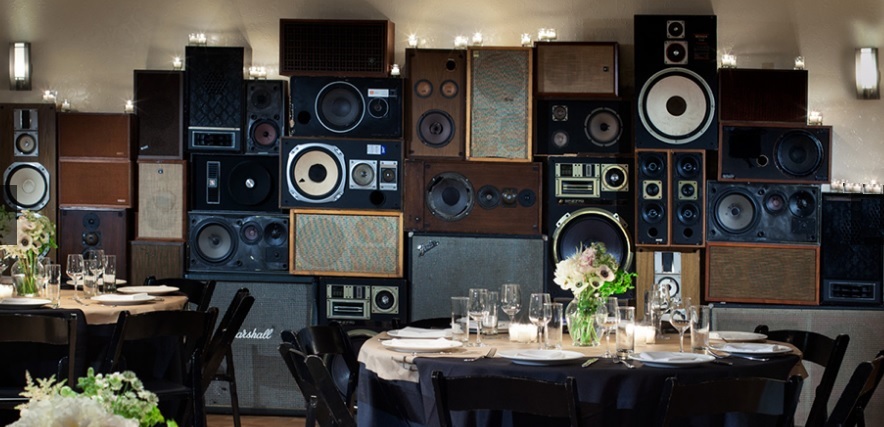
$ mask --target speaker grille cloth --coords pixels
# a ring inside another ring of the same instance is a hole
[[[387,70],[386,58],[387,34],[386,22],[334,24],[323,22],[283,22],[282,29],[280,74],[285,75],[304,75],[312,73],[336,72],[355,73],[364,72],[385,74]]]
[[[295,245],[294,267],[296,271],[307,272],[368,273],[395,276],[399,275],[400,243],[399,216],[375,216],[308,214],[295,214],[295,225],[293,241]]]
[[[796,301],[813,302],[817,300],[818,292],[818,282],[816,272],[817,258],[814,248],[748,247],[712,246],[707,248],[710,259],[708,271],[710,279],[707,298],[714,301],[718,299],[733,301],[746,300]]]
[[[184,163],[178,164],[164,163],[160,164],[148,163],[139,163],[138,198],[137,234],[140,239],[154,239],[184,240],[185,202],[183,193],[185,184]]]
[[[856,279],[882,281],[882,263],[884,263],[884,221],[882,221],[882,210],[884,210],[884,201],[881,197],[871,196],[847,200],[840,199],[840,195],[831,197],[824,195],[822,207],[822,276],[827,279]]]
[[[242,81],[244,48],[207,48],[187,47],[187,71],[189,118],[189,125],[201,127],[240,128],[242,117]]]
[[[482,158],[512,158],[517,159],[528,158],[529,125],[531,118],[529,113],[530,95],[530,50],[480,50],[472,53],[471,61],[471,115],[470,156]]]

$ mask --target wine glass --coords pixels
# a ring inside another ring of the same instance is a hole
[[[533,293],[530,295],[529,306],[529,319],[536,325],[537,329],[539,348],[544,350],[544,332],[546,325],[551,319],[552,315],[550,306],[547,304],[551,302],[550,294],[546,293]]]
[[[679,331],[680,348],[680,352],[684,352],[683,340],[685,332],[690,325],[690,321],[691,319],[689,310],[690,304],[690,298],[686,298],[684,299],[676,301],[671,304],[670,313],[670,323]]]
[[[487,289],[479,288],[471,288],[468,293],[469,301],[468,311],[471,318],[476,324],[477,336],[475,346],[479,347],[484,346],[481,340],[482,319],[487,315],[489,310],[488,303],[488,293]]]
[[[96,261],[93,265],[91,273],[95,276],[96,284],[103,272],[104,272],[105,258],[105,251],[101,249],[89,249],[86,255],[85,260],[94,260]]]
[[[615,296],[604,299],[600,297],[597,303],[598,308],[595,314],[597,323],[602,327],[602,330],[605,335],[606,345],[606,351],[602,357],[607,358],[613,357],[609,349],[609,345],[610,335],[614,327],[616,327],[619,321],[618,299]]]
[[[503,284],[501,290],[501,309],[508,315],[510,324],[512,324],[514,317],[521,308],[521,293],[519,284]]]
[[[85,269],[84,258],[82,254],[70,254],[67,256],[66,273],[74,280],[74,298],[78,300],[79,296],[77,289],[79,283],[79,279],[85,274]]]
[[[667,313],[671,304],[671,297],[670,284],[665,281],[661,281],[653,285],[650,295],[649,307],[654,317],[656,339],[668,339],[663,335],[662,326],[663,314]]]

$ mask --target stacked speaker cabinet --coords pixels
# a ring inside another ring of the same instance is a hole
[[[81,208],[59,208],[58,236],[58,248],[59,258],[71,254],[85,254],[92,249],[103,249],[107,255],[115,255],[117,259],[117,276],[121,278],[128,278],[128,243],[131,236],[131,224],[130,211],[126,209]]]
[[[808,72],[803,70],[746,69],[739,68],[720,68],[719,73],[719,97],[721,105],[719,115],[720,121],[747,121],[780,122],[804,125],[807,121],[808,89]]]
[[[244,47],[222,47],[186,46],[186,75],[188,126],[188,150],[193,151],[217,151],[240,152],[242,148],[241,126],[243,118],[243,81]]]
[[[717,126],[717,21],[716,16],[690,15],[636,15],[634,19],[635,65],[636,110],[639,121],[636,126],[635,143],[637,148],[670,149],[716,149],[718,144]]]
[[[417,158],[428,157],[461,159],[465,158],[466,110],[466,51],[457,49],[406,49],[406,68],[407,78],[406,97],[407,103],[405,132],[407,148],[405,156],[409,158]]]
[[[701,272],[702,266],[700,250],[679,252],[671,251],[656,251],[648,249],[637,250],[636,257],[636,297],[638,302],[636,306],[636,316],[644,316],[647,305],[647,294],[656,285],[668,284],[671,299],[684,298],[691,298],[694,303],[699,303],[702,287]]]
[[[535,155],[560,155],[575,154],[580,155],[609,154],[614,155],[632,153],[632,106],[630,102],[619,99],[604,99],[584,100],[564,99],[539,99],[536,104],[536,124]]]
[[[705,296],[707,301],[714,302],[767,303],[778,304],[815,305],[819,303],[820,245],[800,245],[709,242],[706,249],[706,258],[705,269],[706,273]]]
[[[801,123],[721,122],[721,146],[719,151],[718,178],[722,181],[737,181],[822,184],[830,181],[832,141],[832,128],[828,126],[809,126]]]
[[[304,137],[382,138],[393,139],[402,137],[403,93],[403,80],[399,78],[329,77],[315,76],[317,77],[293,77],[291,81],[292,125],[291,136]]]
[[[130,258],[128,282],[137,285],[145,282],[148,277],[152,276],[156,278],[183,277],[185,270],[185,242],[154,241],[142,240],[132,240],[129,245]]]
[[[440,160],[416,160],[410,159],[405,161],[406,193],[410,196],[405,199],[406,230],[440,233],[479,233],[525,235],[541,235],[541,207],[542,168],[540,163],[463,162]]]
[[[383,78],[389,75],[393,63],[394,51],[395,24],[387,20],[323,20],[301,19],[280,19],[280,41],[279,58],[280,74],[286,76],[322,76],[367,77]]]
[[[184,242],[186,238],[186,195],[187,163],[182,160],[138,160],[138,193],[136,239],[141,240],[151,240]]]
[[[284,214],[276,214],[240,212],[193,212],[189,213],[189,230],[187,271],[192,273],[233,272],[276,273],[288,271],[289,233],[289,218]]]
[[[246,130],[247,143],[246,152],[253,154],[275,154],[279,153],[280,139],[286,134],[287,82],[283,80],[250,80],[245,83],[245,119],[242,127]]]
[[[619,45],[615,42],[540,42],[535,42],[535,86],[537,95],[545,97],[616,97],[619,93]]]
[[[705,154],[705,150],[636,150],[638,206],[636,217],[636,245],[641,246],[674,247],[702,247],[705,243]]]
[[[137,135],[139,147],[138,154],[139,159],[155,158],[174,159],[183,159],[185,131],[184,72],[180,71],[154,70],[134,70],[134,103],[138,120],[138,130]]]
[[[192,154],[191,159],[191,209],[195,211],[230,211],[253,212],[273,212],[280,213],[278,200],[279,170],[279,158],[275,156],[255,156],[235,154],[222,154]]]
[[[532,161],[533,89],[533,49],[518,47],[472,47],[467,49],[467,128],[466,155],[468,160],[527,162]]]
[[[884,209],[884,198],[880,195],[866,194],[828,193],[823,195],[822,207],[821,246],[822,291],[821,302],[830,305],[858,305],[881,306],[884,277]]]
[[[409,306],[408,288],[405,279],[358,278],[333,277],[323,277],[319,279],[317,301],[317,318],[319,324],[326,324],[333,321],[340,323],[350,330],[361,328],[369,329],[378,332],[398,327],[408,322]]]

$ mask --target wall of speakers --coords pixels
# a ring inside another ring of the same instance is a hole
[[[635,144],[640,148],[716,149],[718,144],[717,127],[717,20],[715,15],[635,15],[634,21],[635,37],[635,87],[638,92],[636,100],[636,109],[639,122],[636,127]]]
[[[884,211],[884,197],[876,195],[837,193],[824,193],[822,202],[821,249],[822,290],[821,299],[822,304],[862,305],[882,305],[882,295],[884,279]]]
[[[403,80],[398,78],[293,77],[291,83],[292,121],[291,136],[304,137],[381,138],[402,138],[403,103]]]
[[[319,279],[317,305],[317,324],[325,324],[334,321],[353,329],[359,327],[372,329],[384,325],[396,326],[408,323],[409,305],[409,296],[407,282],[401,279],[323,277]]]
[[[782,185],[758,183],[742,184],[707,181],[707,241],[726,242],[786,243],[820,244],[820,209],[822,200],[819,187],[811,185]]]
[[[138,120],[138,128],[137,137],[139,158],[160,158],[183,159],[185,133],[184,96],[184,72],[168,70],[134,70],[134,103]]]
[[[406,160],[406,193],[410,195],[405,201],[406,230],[442,233],[479,233],[529,235],[541,234],[541,191],[542,169],[540,163],[462,162],[454,161]]]
[[[188,124],[188,150],[193,151],[219,151],[240,152],[242,147],[241,129],[243,114],[243,75],[245,51],[243,47],[222,47],[186,46],[186,77]]]
[[[282,208],[303,207],[348,209],[402,209],[402,183],[401,170],[402,142],[391,140],[357,140],[284,138],[281,157],[282,169],[285,176],[282,181],[280,204]]]
[[[395,28],[394,23],[388,20],[323,20],[301,19],[280,19],[280,74],[286,76],[333,76],[356,77],[387,77],[393,65]]]
[[[636,219],[637,227],[636,241],[638,246],[701,247],[705,244],[705,215],[706,210],[705,195],[705,152],[701,150],[638,150],[637,155],[637,188],[639,203]]]
[[[140,240],[154,240],[177,241],[182,242],[186,240],[187,213],[187,162],[182,160],[139,160],[137,164],[138,168],[138,210],[137,217],[136,238]]]
[[[296,275],[402,278],[403,274],[402,212],[374,211],[310,210],[290,209],[291,237],[290,264],[289,273]]]
[[[549,96],[556,97],[579,96],[619,96],[619,45],[615,42],[547,42],[537,41],[535,45],[535,81],[536,95],[540,97]]]
[[[818,305],[819,301],[820,264],[819,259],[820,245],[797,245],[715,242],[709,241],[706,247],[706,281],[705,296],[707,301],[716,302],[765,303],[774,304]]]
[[[89,249],[103,249],[107,255],[117,255],[117,276],[121,278],[128,278],[128,243],[132,236],[130,215],[128,209],[61,208],[59,214],[60,219],[58,223],[58,253],[62,256],[80,253],[85,255]]]
[[[720,121],[748,121],[787,122],[800,125],[807,124],[808,98],[808,70],[800,70],[750,69],[738,68],[720,68],[719,73]]]
[[[246,153],[278,153],[281,138],[286,134],[287,84],[286,80],[248,80],[245,85],[245,120],[244,127],[247,139]]]
[[[832,128],[828,126],[808,126],[803,124],[745,123],[722,123],[721,134],[721,148],[719,152],[719,180],[726,181],[777,182],[788,183],[829,183],[831,174]]]
[[[614,153],[631,153],[633,149],[632,140],[632,102],[615,99],[583,100],[556,99],[554,100],[538,100],[536,110],[537,136],[535,142],[535,154],[542,155]]]
[[[274,215],[262,213],[189,212],[189,223],[188,256],[187,272],[228,272],[232,271],[257,273],[261,272],[276,273],[288,271],[289,231],[288,216],[281,214]]]
[[[473,160],[532,161],[533,116],[532,112],[533,100],[532,86],[533,80],[533,49],[520,47],[469,47],[467,51],[467,158]]]
[[[227,154],[193,154],[191,158],[191,209],[202,211],[210,210],[216,211],[279,212],[279,156],[258,156]]]
[[[466,111],[466,51],[445,49],[406,49],[406,68],[407,78],[406,97],[407,101],[406,116],[406,137],[407,145],[406,158],[433,157],[463,159],[465,155]]]

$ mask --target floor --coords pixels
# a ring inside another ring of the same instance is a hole
[[[305,419],[301,417],[262,416],[247,415],[241,417],[241,427],[305,427]],[[232,415],[209,414],[208,417],[208,427],[234,427]]]

